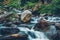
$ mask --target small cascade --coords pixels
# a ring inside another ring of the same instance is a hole
[[[27,35],[28,33],[28,39],[31,40],[50,40],[46,37],[48,36],[45,36],[43,32],[35,31],[33,30],[35,29],[31,29],[31,30],[27,28],[24,28],[20,27],[20,29],[19,27],[20,31],[25,32]]]

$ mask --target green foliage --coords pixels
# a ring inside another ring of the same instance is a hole
[[[4,6],[3,5],[0,1],[0,6]]]
[[[30,8],[34,7],[35,3],[29,2],[28,1],[24,7],[25,8],[29,9]]]
[[[39,12],[42,13],[47,13],[58,14],[59,16],[60,10],[60,0],[53,0],[52,3],[51,3],[47,5],[43,5],[43,3],[40,7],[40,8]]]
[[[53,8],[52,9],[52,13],[55,14],[60,15],[59,12],[60,14],[60,0],[53,0],[51,4],[52,4]]]
[[[10,0],[9,4],[7,5],[11,7],[16,7],[17,5],[17,1],[19,0]]]
[[[60,11],[60,0],[51,0],[53,1],[49,4],[45,5],[46,4],[41,4],[39,7],[38,11],[36,12],[41,13],[50,13],[57,14],[58,13],[59,15]],[[23,8],[23,7],[27,9],[32,8],[40,1],[38,0],[9,0],[11,1],[7,4],[9,7],[13,7],[14,9],[14,7],[18,9]],[[0,3],[1,6],[3,4],[1,3]],[[19,2],[19,3],[18,4],[18,2]]]
[[[39,1],[40,0],[29,0],[27,1],[35,3]]]

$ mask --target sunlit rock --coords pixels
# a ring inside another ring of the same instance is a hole
[[[31,18],[32,14],[33,13],[28,10],[25,10],[21,15],[21,21],[26,22],[28,22]]]

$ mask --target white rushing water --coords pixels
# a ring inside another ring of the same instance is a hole
[[[18,27],[19,30],[25,32],[28,36],[28,40],[49,40],[49,39],[44,33],[44,32],[36,31],[32,28],[34,28],[34,26],[30,29],[25,27]],[[54,25],[53,27],[52,25],[50,30],[47,31],[49,32],[46,32],[46,33],[50,35],[51,33],[52,35],[56,34],[56,31]],[[36,23],[39,23],[37,22],[38,18],[31,18],[35,20],[30,22],[34,23],[35,26]],[[49,17],[47,21],[51,21],[51,22],[55,20],[51,20],[56,18],[51,18]],[[1,28],[1,27],[0,26],[0,28]]]
[[[35,31],[32,29],[31,30],[27,28],[21,27],[19,27],[20,31],[24,31],[27,35],[28,33],[28,39],[31,40],[49,40],[46,35],[45,36],[43,32]]]

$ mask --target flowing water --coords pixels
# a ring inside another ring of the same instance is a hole
[[[20,31],[22,31],[26,33],[27,35],[28,33],[28,39],[31,40],[49,40],[45,34],[43,32],[35,31],[32,29],[31,30],[27,28],[20,27],[20,29],[19,27]]]
[[[35,20],[36,21],[31,21],[31,23],[33,23],[32,27],[30,28],[32,29],[30,29],[26,27],[17,27],[21,32],[17,33],[20,34],[22,32],[23,32],[27,34],[28,36],[28,40],[49,40],[49,39],[45,34],[44,32],[36,31],[33,29],[35,24],[36,24],[38,19],[34,18],[31,18]],[[0,26],[1,28],[3,24],[0,24]],[[27,25],[30,26],[32,25]],[[50,19],[49,21],[51,21]],[[53,19],[53,21],[54,21],[54,20]]]

